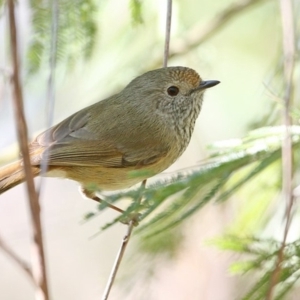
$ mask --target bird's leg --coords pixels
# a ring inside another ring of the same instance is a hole
[[[90,191],[83,187],[81,187],[81,192],[88,198],[98,202],[99,203],[105,203],[107,207],[119,212],[119,213],[124,214],[125,212],[125,211],[103,200],[97,196],[96,195],[94,192]],[[136,226],[139,224],[139,218],[140,214],[138,213],[131,213],[123,218],[120,222],[128,225],[130,221],[133,221],[133,225]]]
[[[97,196],[96,195],[94,192],[90,191],[83,187],[81,187],[81,190],[84,195],[88,198],[98,202],[99,203],[104,203],[109,207],[114,210],[119,212],[120,213],[124,213],[124,210],[121,209],[111,204],[110,204],[104,200],[103,200]]]

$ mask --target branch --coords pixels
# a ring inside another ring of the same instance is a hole
[[[138,214],[134,214],[129,222],[126,235],[123,238],[121,246],[118,253],[114,264],[106,286],[102,300],[107,300],[111,289],[118,271],[120,265],[122,260],[132,232],[133,228],[137,222]],[[145,188],[146,184],[146,180],[144,180],[141,185],[140,195],[141,194],[142,196],[142,192]],[[141,195],[137,200],[136,205],[138,208],[142,199]]]
[[[37,194],[35,190],[33,177],[30,160],[29,151],[27,143],[28,142],[27,127],[24,115],[22,92],[19,77],[19,66],[17,36],[14,7],[14,0],[8,0],[9,21],[10,35],[12,56],[13,70],[12,80],[13,88],[13,103],[19,143],[22,155],[28,195],[31,214],[31,224],[33,231],[33,246],[32,244],[33,252],[32,254],[33,258],[33,266],[32,270],[35,282],[37,287],[36,296],[37,299],[45,300],[48,299],[48,290],[46,278],[46,273],[44,252],[40,216],[40,208]]]
[[[295,62],[295,37],[294,22],[292,2],[291,0],[280,0],[281,16],[282,21],[283,39],[284,67],[284,72],[285,88],[284,95],[283,122],[285,127],[284,136],[282,143],[282,192],[286,202],[285,226],[282,244],[278,254],[277,263],[272,275],[269,289],[267,295],[267,300],[271,300],[273,295],[274,288],[279,279],[281,271],[281,266],[284,256],[284,251],[292,217],[292,210],[294,202],[292,183],[293,179],[293,166],[292,143],[290,129],[292,122],[290,115],[290,110],[292,95],[293,85],[292,81]]]
[[[168,63],[170,43],[171,24],[172,14],[172,0],[168,0],[167,3],[167,12],[166,23],[165,42],[164,54],[163,67],[166,68]]]
[[[127,246],[131,236],[133,228],[136,222],[135,217],[136,219],[137,214],[135,214],[128,224],[127,233],[123,238],[121,246],[118,253],[113,267],[106,287],[103,295],[102,300],[107,300],[118,270],[124,255]],[[167,67],[169,55],[170,36],[171,28],[172,6],[172,0],[167,0],[167,9],[166,26],[165,41],[164,56],[163,63],[163,67]],[[147,180],[145,179],[141,185],[141,193],[145,189]],[[142,199],[141,195],[137,200],[136,206],[139,207],[140,203]]]
[[[172,42],[172,47],[170,50],[169,58],[186,54],[187,53],[201,44],[205,42],[219,31],[225,28],[225,24],[226,25],[241,13],[245,11],[249,8],[257,4],[262,3],[268,0],[242,0],[231,4],[217,15],[213,20],[204,27],[202,22],[197,24],[192,28],[185,34],[183,39],[177,39]],[[148,69],[154,69],[159,68],[162,59],[158,58],[153,61]]]
[[[27,274],[32,281],[34,283],[35,283],[31,269],[28,264],[17,255],[4,241],[0,236],[0,246],[1,250],[7,254],[23,271]]]
[[[109,277],[108,283],[105,289],[104,294],[102,298],[102,300],[107,300],[111,289],[113,284],[118,270],[122,260],[124,254],[128,243],[131,236],[132,231],[134,226],[134,222],[135,221],[131,220],[128,226],[127,232],[125,236],[123,238],[121,246],[118,253],[113,267],[111,273]]]
[[[52,127],[53,123],[54,114],[55,98],[55,76],[56,62],[57,50],[58,28],[58,21],[59,9],[57,0],[52,0],[52,8],[51,13],[52,11],[51,35],[50,54],[49,67],[50,70],[48,79],[47,100],[47,117],[46,115],[47,121],[46,128]],[[43,185],[44,179],[43,175],[47,173],[48,167],[48,162],[49,150],[47,147],[44,153],[45,159],[41,162],[41,178],[40,183],[38,189],[38,193],[40,196]],[[50,132],[46,132],[46,143],[47,145],[50,139]]]

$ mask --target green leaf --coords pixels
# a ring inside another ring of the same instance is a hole
[[[130,4],[131,16],[133,24],[135,25],[143,23],[142,12],[142,4],[141,0],[130,0]]]

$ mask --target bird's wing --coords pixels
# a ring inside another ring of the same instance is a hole
[[[92,128],[87,125],[92,115],[88,110],[83,110],[66,119],[57,125],[49,129],[37,137],[30,146],[32,165],[38,165],[45,161],[50,165],[61,166],[92,166],[115,167],[137,166],[150,165],[158,161],[167,154],[167,149],[164,149],[154,142],[146,147],[142,143],[137,143],[136,137],[131,137],[128,131],[127,136],[123,136],[120,142],[116,142],[112,130],[109,138],[104,138]]]

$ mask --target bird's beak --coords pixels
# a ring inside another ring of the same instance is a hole
[[[212,87],[220,83],[220,81],[214,80],[208,80],[206,81],[202,81],[199,86],[200,87],[198,87],[193,91],[198,91],[207,89],[208,88]]]

